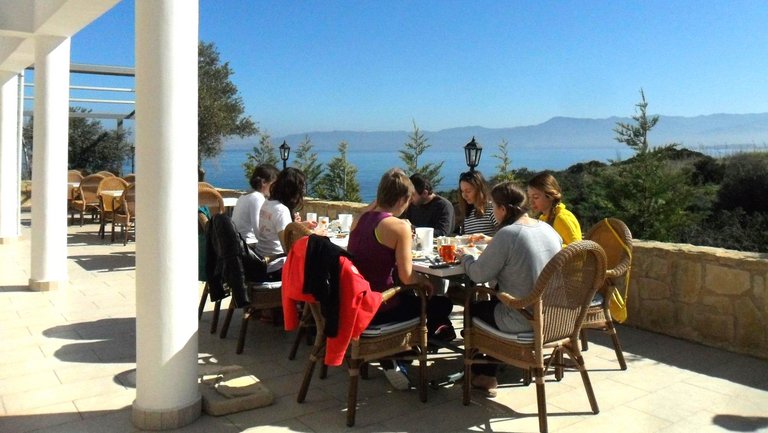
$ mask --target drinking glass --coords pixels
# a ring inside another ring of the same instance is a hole
[[[456,245],[451,243],[445,243],[439,246],[438,252],[442,260],[447,263],[453,263],[456,259],[455,252],[456,254]]]

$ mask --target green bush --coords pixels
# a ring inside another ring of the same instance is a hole
[[[768,212],[768,162],[768,153],[754,152],[750,153],[742,153],[729,157],[724,160],[725,169],[723,179],[717,197],[715,208],[719,210],[734,210],[740,208],[747,213],[758,212]]]

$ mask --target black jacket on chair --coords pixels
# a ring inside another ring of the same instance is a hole
[[[266,261],[248,248],[229,216],[225,214],[216,214],[209,220],[206,232],[206,272],[208,280],[211,302],[219,301],[232,294],[236,308],[241,308],[250,304],[246,281],[264,281],[262,275],[266,275]]]

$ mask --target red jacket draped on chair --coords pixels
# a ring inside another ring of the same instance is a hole
[[[337,337],[327,337],[325,360],[326,365],[337,366],[341,364],[350,341],[359,338],[364,329],[366,329],[379,307],[382,301],[381,293],[372,291],[369,284],[359,272],[349,258],[341,256],[339,260],[340,267],[339,286],[339,323]],[[307,245],[309,237],[303,237],[292,246],[285,262],[282,273],[282,292],[285,329],[289,331],[296,329],[299,323],[296,302],[317,302],[312,295],[304,293],[304,273]]]

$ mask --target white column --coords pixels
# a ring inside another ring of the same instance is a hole
[[[136,56],[136,219],[136,326],[137,384],[132,416],[133,424],[142,429],[174,429],[193,422],[201,415],[201,400],[197,384],[198,325],[196,311],[196,273],[191,271],[197,267],[196,213],[197,203],[197,94],[198,1],[186,0],[136,1],[135,12]]]
[[[18,89],[19,83],[18,74],[12,72],[0,71],[0,244],[16,242],[20,235],[20,221],[19,216],[20,206],[19,199],[20,182],[18,141]]]
[[[67,279],[67,213],[65,196],[67,182],[69,93],[70,39],[65,37],[39,36],[35,38],[35,95],[32,175],[32,214],[30,290],[52,290],[65,286]]]

